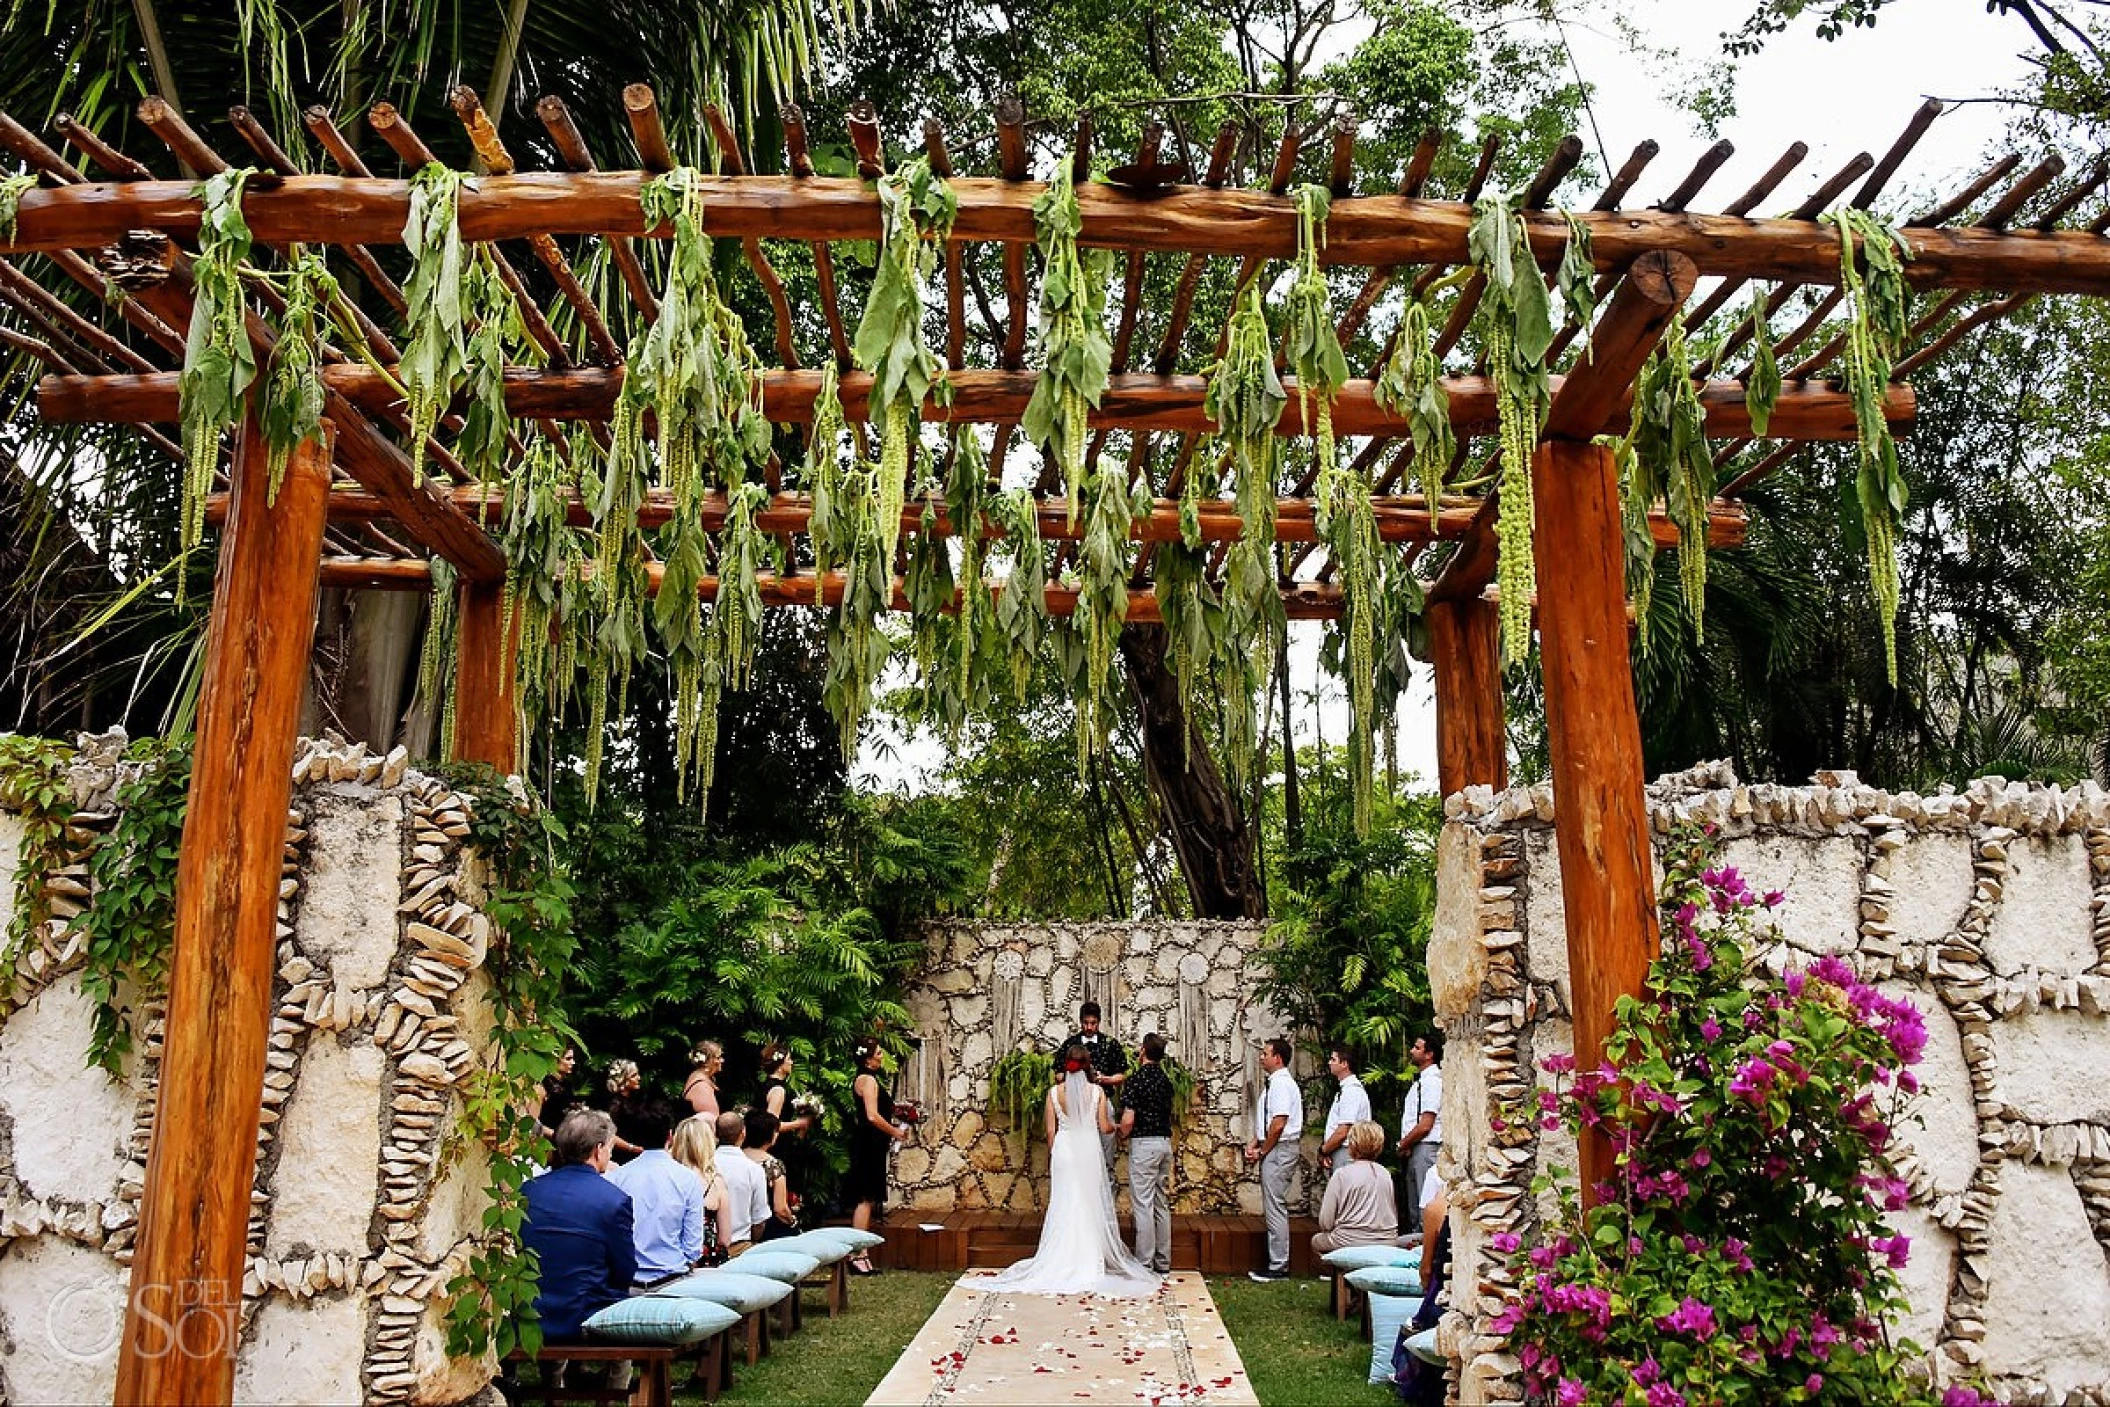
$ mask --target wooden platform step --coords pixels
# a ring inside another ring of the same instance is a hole
[[[956,1272],[972,1268],[1000,1268],[1035,1253],[1042,1225],[1038,1213],[958,1212],[922,1215],[904,1210],[875,1228],[887,1239],[876,1255],[882,1264],[893,1268]],[[1259,1216],[1222,1215],[1174,1218],[1171,1252],[1172,1269],[1214,1274],[1234,1274],[1261,1267],[1266,1255],[1265,1221]],[[1317,1225],[1309,1218],[1291,1219],[1291,1272],[1300,1275],[1315,1274],[1317,1263],[1309,1244]],[[1123,1239],[1133,1245],[1132,1225],[1122,1223]]]

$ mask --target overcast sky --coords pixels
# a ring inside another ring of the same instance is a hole
[[[1955,102],[1934,124],[1889,189],[1897,193],[1923,192],[1936,181],[1982,170],[1988,150],[2008,121],[2008,109],[1987,99],[2024,82],[2031,72],[2021,53],[2029,37],[2020,24],[1987,14],[1983,0],[1900,0],[1873,29],[1856,30],[1831,43],[1817,39],[1807,25],[1774,39],[1765,53],[1739,62],[1733,83],[1737,113],[1720,131],[1738,149],[1694,205],[1705,211],[1741,192],[1795,140],[1807,142],[1811,153],[1760,214],[1790,207],[1860,150],[1881,157],[1926,96]],[[1711,140],[1661,99],[1667,76],[1660,62],[1632,54],[1609,30],[1582,23],[1569,29],[1585,77],[1595,86],[1593,146],[1599,133],[1614,167],[1644,138],[1655,138],[1663,149],[1626,204],[1653,204],[1684,176]],[[1720,58],[1720,35],[1749,12],[1744,0],[1620,0],[1619,8],[1654,44],[1676,50],[1694,73]],[[859,775],[868,783],[919,790],[929,786],[942,752],[930,739],[892,737],[876,726],[859,759]],[[1400,733],[1401,767],[1435,782],[1434,692],[1426,668],[1419,668],[1416,687],[1403,706]],[[1349,714],[1338,681],[1326,679],[1317,716],[1301,701],[1295,719],[1299,738],[1308,740],[1316,727],[1334,745],[1345,739]],[[1316,658],[1325,627],[1317,622],[1291,625],[1293,689],[1305,697],[1320,678]]]

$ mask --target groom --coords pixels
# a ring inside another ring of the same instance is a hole
[[[1080,1043],[1085,1047],[1091,1062],[1091,1081],[1105,1090],[1110,1117],[1117,1113],[1121,1104],[1121,1088],[1128,1078],[1129,1059],[1121,1044],[1110,1035],[1101,1031],[1101,1009],[1097,1001],[1085,1001],[1080,1008],[1080,1030],[1065,1041],[1065,1049],[1072,1043]],[[1112,1181],[1116,1152],[1116,1140],[1113,1134],[1100,1134],[1100,1141],[1107,1177]]]
[[[1141,1040],[1141,1067],[1127,1079],[1119,1134],[1130,1141],[1128,1177],[1136,1241],[1136,1258],[1157,1274],[1169,1273],[1171,1217],[1167,1184],[1174,1154],[1171,1140],[1173,1093],[1171,1082],[1161,1066],[1168,1043],[1154,1031]]]

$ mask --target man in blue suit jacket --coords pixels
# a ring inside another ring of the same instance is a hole
[[[546,1343],[576,1342],[582,1335],[582,1323],[603,1307],[626,1298],[637,1272],[631,1197],[605,1177],[615,1142],[614,1122],[606,1112],[579,1108],[567,1116],[553,1138],[552,1170],[528,1181],[523,1188],[527,1209],[523,1240],[539,1259],[539,1292],[533,1306]]]

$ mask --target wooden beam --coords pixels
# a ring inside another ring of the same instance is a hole
[[[1461,537],[1477,519],[1480,506],[1471,498],[1443,501],[1432,514],[1418,495],[1375,498],[1372,509],[1381,541],[1424,542]],[[813,507],[810,495],[778,492],[757,512],[756,525],[770,534],[807,532]],[[1309,498],[1282,498],[1276,504],[1277,541],[1316,543],[1315,505]],[[1202,541],[1229,542],[1242,535],[1243,525],[1234,499],[1203,499],[1197,512]],[[1131,521],[1130,538],[1142,542],[1171,541],[1181,536],[1179,500],[1155,499],[1151,513]],[[331,496],[332,522],[368,522],[390,518],[388,505],[364,491],[339,490]],[[1709,547],[1716,549],[1742,546],[1748,526],[1748,511],[1740,504],[1718,503],[1710,513]],[[1037,502],[1036,515],[1043,540],[1076,540],[1085,532],[1085,522],[1069,523],[1064,499],[1058,494]],[[650,489],[638,512],[641,527],[660,528],[674,516],[671,491]],[[486,511],[496,520],[504,511],[499,499],[482,504],[483,488],[467,485],[452,490],[453,502],[468,515]],[[718,532],[724,525],[728,501],[721,491],[703,495],[697,517],[707,531]],[[1665,514],[1651,514],[1651,531],[1659,547],[1674,547],[1680,539],[1678,527]],[[569,525],[582,528],[592,524],[592,511],[575,490],[566,490]],[[933,536],[960,536],[943,498],[936,498]],[[901,523],[904,534],[922,531],[923,500],[918,498],[903,506]],[[218,521],[225,513],[225,494],[208,499],[208,521]],[[1001,538],[1002,532],[985,517],[979,528],[984,538]]]
[[[1541,447],[1534,459],[1535,545],[1541,561],[1561,563],[1561,590],[1545,593],[1538,605],[1542,666],[1570,976],[1576,1058],[1584,1069],[1598,1065],[1619,997],[1639,994],[1657,943],[1653,872],[1641,738],[1629,656],[1620,496],[1612,452],[1599,446],[1556,440]],[[1586,1203],[1595,1202],[1594,1187],[1612,1175],[1612,1148],[1600,1134],[1589,1134],[1580,1146],[1581,1186]]]
[[[1615,417],[1623,421],[1629,417],[1635,380],[1697,281],[1699,271],[1691,259],[1673,252],[1651,252],[1636,259],[1591,334],[1587,355],[1580,357],[1571,373],[1553,393],[1543,436],[1549,439],[1585,439],[1603,432]]]
[[[39,414],[50,423],[175,423],[179,415],[178,372],[160,372],[91,377],[46,377],[38,385]],[[1196,375],[1115,374],[1089,423],[1104,428],[1205,433],[1215,428],[1203,409],[1208,380]],[[508,408],[518,418],[607,420],[625,375],[621,368],[577,368],[561,372],[509,367],[504,375]],[[1023,415],[1039,373],[1030,371],[970,370],[948,373],[955,393],[950,407],[926,400],[924,419],[1015,425]],[[1800,382],[1782,387],[1768,436],[1785,440],[1850,440],[1856,436],[1852,402],[1828,382]],[[1374,381],[1361,379],[1344,384],[1333,409],[1336,434],[1396,437],[1411,433],[1410,422],[1378,405]],[[779,423],[810,422],[822,377],[819,371],[768,371],[761,376],[765,416]],[[1485,376],[1455,376],[1444,379],[1454,424],[1461,436],[1492,434],[1498,422],[1494,386]],[[401,404],[385,375],[363,364],[333,363],[322,368],[326,387],[373,415]],[[1699,388],[1709,434],[1722,439],[1750,433],[1742,381],[1714,381]],[[872,376],[854,371],[839,378],[845,416],[866,422]],[[1886,394],[1885,412],[1895,434],[1910,433],[1917,407],[1911,387],[1895,383]],[[1589,433],[1624,432],[1631,388],[1623,384],[1603,402],[1604,419]],[[1301,433],[1297,416],[1284,415],[1276,431],[1285,436]],[[1558,399],[1569,379],[1556,374],[1549,383]],[[1285,387],[1294,399],[1296,379],[1285,378]]]
[[[1435,683],[1439,793],[1447,797],[1471,785],[1485,784],[1499,791],[1508,783],[1499,636],[1499,613],[1494,605],[1478,598],[1430,603],[1426,613]]]
[[[1685,254],[1707,275],[1835,285],[1839,266],[1838,232],[1813,220],[1765,219],[1647,209],[1581,212],[1600,271],[1620,271],[1651,250]],[[1296,253],[1296,214],[1291,198],[1262,191],[1186,186],[1145,194],[1095,182],[1079,187],[1084,246],[1282,259]],[[2110,242],[2090,232],[1912,227],[1901,232],[1912,252],[1904,273],[1914,287],[2110,294]],[[549,234],[666,235],[667,229],[646,230],[639,200],[644,172],[528,172],[484,178],[462,189],[457,213],[463,239],[480,242]],[[706,230],[713,236],[870,241],[881,233],[877,194],[868,183],[843,177],[719,176],[703,179]],[[22,194],[14,237],[0,241],[0,253],[98,247],[136,229],[195,235],[202,207],[190,181],[141,181],[41,187]],[[264,243],[398,243],[409,210],[406,180],[310,174],[245,192],[244,212],[255,238]],[[1335,201],[1321,260],[1334,266],[1457,263],[1465,261],[1470,205],[1381,194]],[[1027,245],[1034,241],[1032,206],[1046,187],[1042,182],[963,177],[953,183],[960,201],[953,239]],[[1555,262],[1567,241],[1567,226],[1559,213],[1524,213],[1534,257]]]
[[[509,624],[504,621],[504,582],[465,582],[458,588],[460,613],[457,641],[453,753],[454,760],[485,763],[505,775],[519,770],[518,743],[519,706],[515,688],[515,662],[520,626],[518,611]]]
[[[275,969],[275,938],[294,750],[316,608],[318,565],[330,479],[331,430],[293,452],[274,503],[268,504],[267,452],[254,414],[246,421],[233,468],[234,506],[218,568],[208,629],[188,808],[182,834],[162,1065],[114,1396],[118,1402],[230,1403]]]

